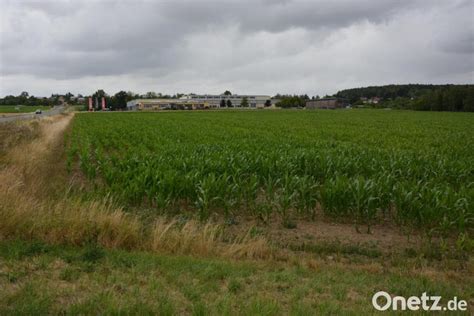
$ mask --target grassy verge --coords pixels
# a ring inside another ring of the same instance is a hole
[[[374,313],[371,303],[372,294],[380,290],[407,297],[425,292],[443,296],[446,300],[456,296],[467,300],[474,297],[474,283],[434,275],[427,271],[414,274],[407,269],[377,269],[371,265],[351,266],[316,262],[309,267],[296,262],[291,265],[271,262],[237,262],[219,259],[202,259],[183,256],[172,256],[104,249],[92,246],[77,248],[16,241],[2,241],[0,245],[0,314],[149,314],[172,315],[177,314],[212,315],[271,315],[290,314],[294,315],[339,314],[357,315]]]
[[[3,158],[10,149],[23,143],[32,141],[38,137],[40,133],[39,123],[35,121],[29,122],[19,122],[11,122],[0,124],[0,154]]]

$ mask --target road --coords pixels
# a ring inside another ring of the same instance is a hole
[[[19,120],[38,119],[59,114],[63,112],[65,108],[64,106],[56,106],[51,109],[52,110],[45,111],[44,110],[42,114],[29,113],[14,115],[6,116],[2,116],[0,113],[0,123],[10,122]]]

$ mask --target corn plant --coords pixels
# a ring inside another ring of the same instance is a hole
[[[242,212],[252,214],[266,221],[276,212],[285,220],[294,215],[314,218],[316,207],[320,205],[327,216],[355,220],[357,227],[367,225],[369,231],[371,225],[381,219],[393,221],[402,227],[419,227],[438,234],[471,233],[474,225],[474,135],[471,130],[474,123],[473,115],[456,113],[408,113],[374,111],[302,112],[288,112],[257,111],[253,112],[164,113],[160,114],[136,113],[117,113],[113,115],[77,114],[66,137],[66,166],[70,172],[80,170],[91,184],[88,195],[110,196],[121,203],[134,206],[151,205],[164,212],[170,211],[176,206],[184,206],[204,220],[214,211],[230,217]],[[431,123],[434,119],[437,123],[435,128]]]

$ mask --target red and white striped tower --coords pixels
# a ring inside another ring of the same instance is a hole
[[[102,100],[102,111],[105,111],[106,107],[105,97],[102,97],[101,102]]]
[[[90,96],[88,102],[89,107],[89,111],[93,111],[92,99]]]

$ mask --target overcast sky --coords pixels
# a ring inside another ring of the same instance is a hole
[[[67,92],[89,94],[100,88],[111,94],[121,90],[129,90],[140,93],[151,91],[167,93],[221,93],[228,89],[234,93],[247,94],[306,93],[310,95],[332,94],[341,89],[347,88],[395,83],[474,83],[474,2],[470,0],[324,0],[301,1],[297,0],[210,1],[202,0],[134,1],[130,0],[84,1],[39,0],[33,1],[1,0],[0,50],[0,95],[19,94],[22,90],[38,96]]]

